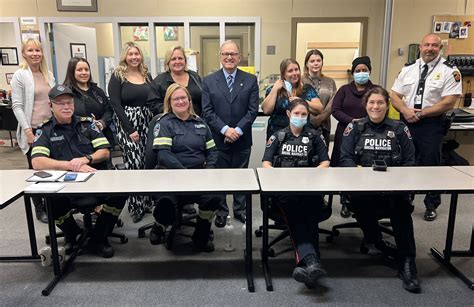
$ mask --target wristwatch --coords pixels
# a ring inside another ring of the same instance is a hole
[[[85,156],[88,160],[88,164],[91,164],[93,160],[93,157],[91,155],[87,155]]]
[[[420,111],[416,112],[415,111],[415,115],[420,119],[422,119],[422,112]]]

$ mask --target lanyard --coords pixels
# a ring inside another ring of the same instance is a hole
[[[425,81],[428,77],[434,70],[440,61],[441,60],[441,56],[440,56],[433,67],[431,68],[423,79],[421,79],[421,73],[422,67],[421,62],[420,60],[419,67],[419,82],[425,82]],[[427,65],[428,65],[428,63],[424,63]]]

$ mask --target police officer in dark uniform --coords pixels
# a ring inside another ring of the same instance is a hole
[[[304,283],[309,288],[316,286],[317,279],[321,276],[326,274],[320,263],[318,231],[318,222],[325,219],[320,217],[324,212],[324,202],[322,196],[313,196],[293,195],[272,197],[272,204],[276,204],[280,208],[289,229],[293,244],[295,248],[296,266],[293,271],[293,276],[296,281]],[[308,103],[302,99],[298,98],[291,102],[287,114],[290,120],[290,125],[274,134],[268,139],[263,159],[263,167],[329,167],[329,159],[323,136],[317,131],[308,127],[307,122],[309,111]]]
[[[340,165],[344,167],[353,167],[357,166],[372,167],[375,160],[383,160],[387,166],[415,166],[415,150],[408,127],[402,122],[392,120],[387,117],[389,106],[389,97],[386,90],[377,86],[367,92],[363,99],[368,115],[367,117],[354,121],[348,125],[343,134],[343,140],[341,148]],[[373,196],[361,195],[350,195],[351,201],[350,210],[354,212],[364,234],[364,240],[368,243],[372,244],[390,257],[397,257],[400,262],[399,276],[403,281],[403,287],[410,292],[420,292],[420,287],[417,277],[417,272],[415,260],[416,252],[413,225],[411,214],[413,210],[409,195],[380,195]],[[382,239],[382,234],[378,226],[378,219],[382,217],[390,217],[398,250],[391,244]]]
[[[154,136],[153,149],[157,153],[158,161],[157,168],[176,169],[193,169],[214,168],[217,157],[216,147],[208,125],[199,117],[195,115],[190,95],[186,88],[180,84],[174,83],[168,87],[164,101],[164,113],[156,123],[154,129]],[[172,224],[176,218],[176,207],[191,203],[197,203],[199,207],[199,212],[196,224],[196,228],[192,238],[194,251],[214,252],[214,245],[209,239],[211,223],[219,204],[224,196],[208,195],[201,196],[167,196],[159,198],[153,214],[156,220],[150,234],[150,241],[152,245],[161,244],[167,226]]]
[[[93,172],[99,169],[106,169],[109,156],[109,143],[105,137],[95,125],[92,118],[74,116],[74,93],[68,88],[58,84],[50,90],[49,95],[53,116],[38,128],[32,150],[32,164],[34,169],[50,169],[79,172]],[[107,240],[107,236],[112,230],[125,203],[125,198],[117,197],[104,197],[96,198],[92,197],[74,198],[61,197],[51,199],[54,210],[53,215],[57,226],[64,232],[66,241],[66,252],[70,253],[78,235],[82,232],[70,212],[71,209],[82,205],[93,206],[103,204],[101,211],[89,240],[89,250],[105,258],[113,257],[114,251]]]

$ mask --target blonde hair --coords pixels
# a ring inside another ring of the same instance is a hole
[[[148,69],[146,65],[144,63],[144,58],[143,53],[139,46],[133,42],[129,41],[124,44],[120,57],[119,63],[117,67],[114,72],[115,76],[120,79],[121,82],[125,82],[126,78],[126,74],[128,66],[127,67],[126,58],[128,53],[131,48],[136,48],[140,54],[141,58],[141,62],[139,66],[139,71],[144,78],[151,82],[151,80],[148,80]]]
[[[30,45],[31,44],[40,49],[42,54],[41,63],[40,61],[39,69],[43,76],[46,82],[50,82],[49,70],[47,64],[47,63],[44,58],[44,53],[43,48],[40,42],[34,38],[30,38],[22,42],[21,53],[22,51],[23,60],[20,64],[19,66],[21,69],[25,69],[29,68],[29,65],[27,61],[23,55],[29,44]]]
[[[171,105],[171,97],[173,93],[180,89],[184,90],[187,96],[189,101],[189,105],[188,112],[191,115],[196,115],[195,111],[194,110],[192,102],[191,97],[187,89],[183,86],[177,83],[172,83],[174,84],[169,85],[166,92],[164,100],[164,113],[168,113],[173,111]]]
[[[169,64],[171,60],[172,54],[173,56],[174,51],[179,50],[181,51],[184,57],[185,65],[184,71],[188,71],[187,62],[187,60],[184,49],[182,46],[176,45],[177,46],[172,46],[172,47],[168,49],[165,55],[165,69],[168,73],[170,71]]]

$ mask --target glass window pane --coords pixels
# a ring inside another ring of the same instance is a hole
[[[233,40],[239,46],[241,57],[241,61],[239,66],[244,66],[255,67],[255,24],[243,24],[225,24],[225,40]]]
[[[180,24],[156,24],[155,27],[156,38],[156,42],[157,74],[161,73],[165,71],[165,57],[166,53],[171,47],[176,46],[180,46],[184,48],[184,25]]]
[[[121,49],[126,42],[131,41],[138,45],[142,51],[144,56],[144,63],[148,66],[149,72],[151,72],[150,61],[150,52],[148,36],[149,33],[147,24],[135,24],[131,25],[120,25],[121,43]]]
[[[219,32],[219,24],[190,24],[190,36],[191,42],[190,46],[192,50],[198,52],[198,56],[197,60],[198,64],[198,73],[203,77],[220,69],[219,52],[220,43]]]

